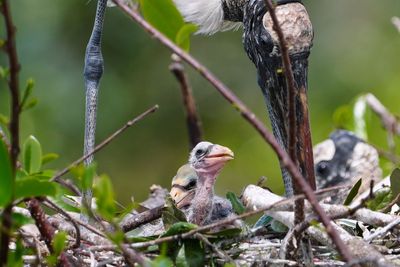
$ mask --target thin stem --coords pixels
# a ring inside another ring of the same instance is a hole
[[[103,148],[130,127],[143,119],[148,115],[154,112],[159,109],[158,105],[155,105],[128,122],[123,126],[108,137],[98,145],[88,154],[83,156],[75,161],[51,178],[51,181],[55,181],[57,182],[64,181],[60,178],[67,173],[73,168],[80,164],[81,163],[86,159],[94,154]]]
[[[351,258],[347,251],[346,247],[336,231],[332,226],[329,218],[319,204],[314,192],[287,153],[287,152],[282,149],[272,134],[248,107],[227,87],[218,79],[205,67],[187,53],[177,46],[165,36],[153,27],[147,22],[134,10],[132,10],[120,0],[113,0],[115,4],[121,8],[127,15],[135,21],[147,32],[155,39],[159,41],[174,53],[175,53],[190,65],[196,70],[218,90],[241,114],[260,134],[263,138],[274,150],[281,162],[282,166],[286,168],[293,178],[299,184],[302,191],[306,196],[313,208],[320,218],[325,227],[327,232],[343,257],[347,260]]]
[[[47,202],[50,207],[59,213],[63,216],[68,220],[69,220],[74,227],[76,232],[76,240],[74,245],[73,248],[77,248],[80,247],[81,241],[81,237],[80,230],[77,223],[76,222],[69,214],[56,204],[48,198],[47,199],[46,197],[45,202]]]
[[[11,145],[10,157],[12,166],[12,175],[15,177],[18,155],[20,150],[19,145],[19,126],[20,104],[19,83],[19,79],[20,63],[19,65],[16,46],[15,35],[16,29],[14,25],[8,0],[3,0],[0,4],[0,10],[4,18],[7,38],[5,46],[5,50],[7,54],[10,68],[10,76],[8,81],[11,97],[11,119],[10,123]],[[7,262],[12,221],[11,217],[12,209],[12,204],[5,207],[1,221],[0,255],[0,266],[4,266]],[[14,197],[14,182],[12,182],[12,188],[10,188],[12,195],[11,204]]]
[[[184,69],[181,59],[177,55],[172,55],[173,61],[169,67],[170,71],[173,73],[180,85],[183,103],[185,109],[186,115],[186,122],[189,135],[189,143],[190,141],[189,152],[202,140],[202,130],[200,118],[197,111],[195,101],[189,81]]]

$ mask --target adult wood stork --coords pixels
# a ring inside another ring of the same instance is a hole
[[[288,88],[281,57],[281,51],[278,37],[274,30],[272,21],[264,0],[173,0],[187,21],[199,25],[199,33],[209,34],[234,28],[243,23],[244,30],[243,41],[246,52],[257,68],[258,81],[265,99],[274,134],[281,146],[288,151],[289,127],[288,109],[289,103]],[[295,131],[297,140],[295,149],[300,170],[311,186],[315,190],[315,184],[310,127],[308,118],[307,85],[308,58],[312,44],[313,34],[312,26],[305,8],[299,0],[277,0],[275,12],[285,37],[292,66],[296,91],[295,105],[296,109],[296,127],[290,131]],[[281,167],[285,187],[286,195],[290,196],[294,194],[292,179],[286,169]]]

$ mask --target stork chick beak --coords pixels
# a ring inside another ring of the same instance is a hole
[[[219,145],[214,145],[209,153],[204,159],[204,160],[208,166],[212,166],[219,165],[223,166],[226,162],[231,160],[234,159],[234,154],[229,148]]]
[[[170,191],[170,195],[174,201],[177,205],[183,201],[187,196],[191,192],[184,188],[183,184],[185,184],[185,178],[181,177],[178,178],[175,178],[173,182],[172,187]]]
[[[172,187],[170,194],[175,203],[177,208],[180,209],[190,205],[191,202],[194,196],[195,192],[194,190],[186,191],[178,187]]]

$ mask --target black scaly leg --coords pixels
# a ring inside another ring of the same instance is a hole
[[[85,60],[84,75],[86,91],[86,103],[85,126],[84,155],[86,155],[92,151],[93,151],[95,143],[96,118],[98,93],[100,80],[102,76],[104,67],[103,63],[103,59],[101,51],[101,41],[104,17],[107,1],[108,0],[98,0],[95,21],[92,33],[87,46],[85,56]],[[92,195],[92,189],[89,188],[84,189],[81,203],[82,207],[91,207]],[[94,156],[92,155],[84,161],[85,166],[87,166],[93,162]],[[80,218],[84,221],[88,222],[88,218],[82,213]]]

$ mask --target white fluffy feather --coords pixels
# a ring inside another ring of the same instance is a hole
[[[223,31],[238,28],[241,24],[227,21],[224,21],[224,14],[222,4],[222,0],[173,0],[181,13],[187,22],[193,23],[200,27],[197,33],[204,34],[211,34],[215,33],[219,31]]]

